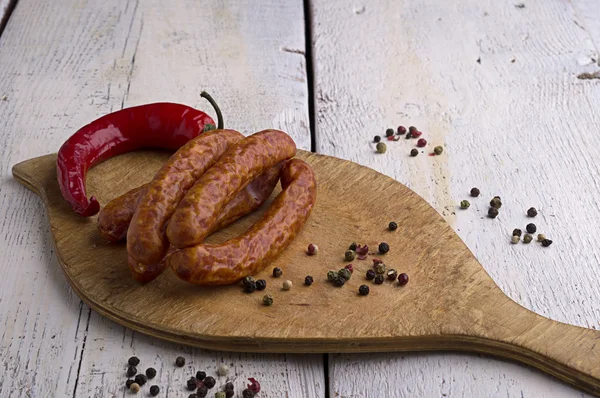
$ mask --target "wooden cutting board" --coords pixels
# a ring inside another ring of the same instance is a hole
[[[168,340],[218,350],[265,352],[370,352],[444,350],[458,350],[490,354],[512,359],[531,365],[600,397],[600,332],[552,321],[521,307],[502,293],[469,250],[440,215],[419,196],[400,183],[373,170],[348,161],[301,151],[298,156],[313,165],[318,181],[317,203],[306,226],[289,248],[269,267],[255,277],[267,279],[266,291],[246,294],[239,285],[206,288],[189,285],[175,277],[169,270],[150,284],[140,285],[130,277],[124,244],[108,244],[97,233],[95,217],[85,219],[74,213],[61,195],[56,179],[55,154],[29,160],[13,166],[13,175],[21,183],[42,197],[45,202],[59,261],[71,286],[88,305],[104,316],[137,331]],[[169,156],[166,152],[146,151],[118,156],[91,169],[87,178],[88,194],[96,196],[102,205],[131,188],[148,181]],[[344,253],[351,242],[366,243],[373,251],[382,240],[390,244],[390,252],[379,257],[390,267],[409,274],[410,281],[404,288],[388,280],[379,286],[365,280],[364,273],[373,266],[371,259],[354,261],[355,272],[351,280],[339,289],[327,282],[326,272],[344,267]],[[265,207],[208,238],[213,242],[222,241],[239,234],[260,217]],[[319,245],[318,256],[306,256],[305,251],[309,242]],[[274,295],[274,306],[267,307],[261,304],[264,293]],[[371,294],[359,297],[357,289],[362,284],[370,285]],[[285,270],[281,279],[270,276],[275,265]],[[283,292],[281,285],[287,278],[294,283],[292,290]],[[306,274],[315,277],[311,287],[302,285]],[[399,224],[396,232],[387,230],[388,223],[393,220]]]

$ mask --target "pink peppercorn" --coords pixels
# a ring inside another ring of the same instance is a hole
[[[313,255],[317,254],[318,250],[318,246],[314,244],[310,243],[312,244],[309,244],[307,250],[307,254],[312,256]]]
[[[400,135],[402,135],[406,134],[407,130],[406,127],[402,126],[399,126],[397,129],[397,133]]]
[[[417,146],[420,147],[425,147],[427,145],[427,141],[424,139],[422,138],[417,141]]]
[[[400,286],[403,286],[407,284],[409,280],[409,278],[407,274],[406,273],[402,273],[398,275],[398,281]]]
[[[422,132],[417,130],[415,131],[413,131],[412,134],[413,137],[416,138],[422,135]]]
[[[353,264],[349,264],[344,267],[344,268],[350,271],[351,275],[352,274],[354,270],[353,268]]]

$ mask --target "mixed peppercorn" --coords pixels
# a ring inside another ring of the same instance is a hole
[[[413,138],[418,139],[416,145],[419,148],[423,148],[427,146],[427,140],[424,138],[419,138],[424,134],[414,126],[410,126],[408,129],[403,126],[398,126],[394,135],[394,128],[387,128],[385,131],[385,138],[389,141],[399,141],[401,136],[405,136],[408,141]],[[375,147],[376,152],[380,154],[386,153],[387,149],[387,145],[382,140],[382,136],[376,134],[373,139],[373,143],[376,144]],[[444,148],[438,145],[434,147],[433,151],[429,156],[439,156],[444,152]],[[419,151],[416,147],[410,150],[410,156],[414,157],[418,155]]]

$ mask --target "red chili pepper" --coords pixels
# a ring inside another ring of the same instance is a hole
[[[101,117],[80,129],[63,144],[58,152],[57,165],[58,182],[63,196],[69,203],[75,212],[85,217],[98,214],[100,206],[96,198],[92,196],[88,201],[86,194],[85,179],[88,169],[97,164],[114,156],[142,148],[152,148],[177,149],[204,131],[215,128],[213,119],[205,113],[185,105],[173,103],[153,103],[120,110]],[[202,92],[201,96],[209,101],[217,113],[220,130],[223,126],[222,114],[215,102],[209,94]]]

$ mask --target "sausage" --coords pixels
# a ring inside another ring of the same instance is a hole
[[[102,237],[111,242],[116,242],[126,239],[128,228],[133,215],[137,207],[138,200],[146,193],[148,183],[136,188],[135,188],[112,200],[105,206],[101,210],[98,217],[98,228]]]
[[[281,176],[282,191],[274,201],[262,219],[257,222],[246,232],[238,237],[221,244],[201,244],[173,251],[166,258],[168,264],[179,278],[196,285],[216,285],[233,283],[260,270],[281,253],[292,241],[305,223],[316,201],[316,181],[314,173],[308,164],[298,159],[292,159],[284,166]]]
[[[219,161],[197,180],[180,202],[168,223],[166,235],[171,244],[177,248],[192,246],[201,243],[210,232],[217,220],[218,216],[231,197],[248,185],[256,177],[283,160],[291,158],[296,154],[296,146],[292,138],[283,132],[276,130],[264,130],[248,137],[235,145],[223,155]]]
[[[169,245],[164,232],[168,221],[186,192],[193,186],[194,182],[216,163],[229,147],[243,138],[242,134],[233,130],[212,130],[191,140],[179,149],[155,175],[153,179],[148,185],[147,191],[140,199],[127,232],[127,250],[129,255],[134,261],[128,261],[133,274],[144,272],[148,264],[157,264],[162,260],[167,251]]]
[[[225,207],[211,231],[211,233],[223,228],[227,226],[243,216],[255,210],[263,204],[270,196],[278,182],[283,164],[281,161],[279,164],[273,167],[250,183],[247,187],[235,196]],[[140,282],[146,283],[154,279],[158,276],[167,268],[167,263],[163,260],[155,264],[144,264],[145,268],[137,272],[132,273],[133,277]],[[128,256],[128,266],[132,269],[140,269],[138,263],[130,256]],[[167,253],[175,250],[171,245]]]

